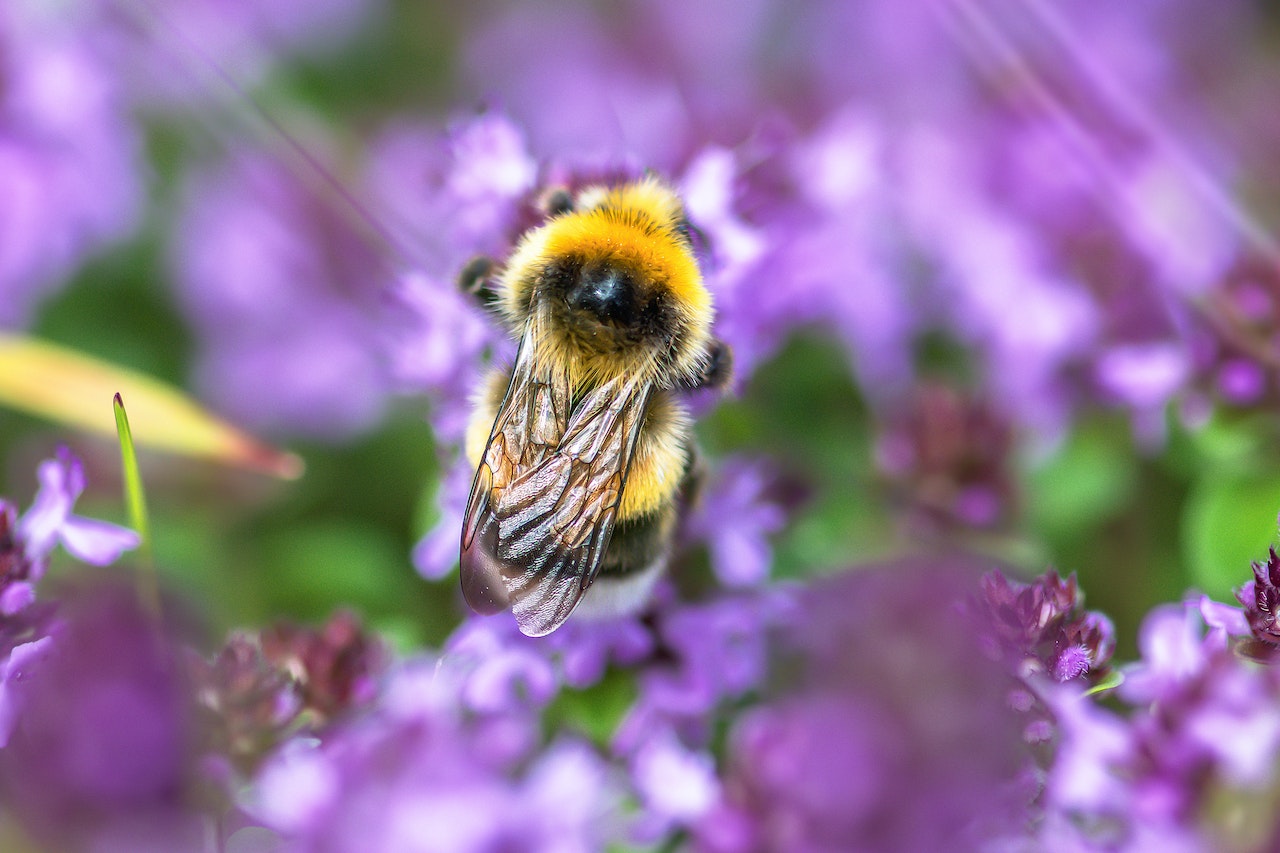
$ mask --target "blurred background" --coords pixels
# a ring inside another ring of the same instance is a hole
[[[173,383],[231,422],[303,458],[307,473],[295,482],[156,452],[143,454],[156,558],[171,586],[205,605],[216,628],[263,623],[280,614],[315,621],[348,606],[403,648],[442,642],[463,614],[448,551],[457,544],[459,424],[475,377],[507,347],[482,313],[453,292],[458,271],[476,254],[502,257],[540,186],[655,169],[684,192],[739,373],[728,399],[693,401],[714,475],[706,513],[692,520],[684,568],[732,584],[817,575],[881,555],[970,551],[998,556],[1028,574],[1077,572],[1093,606],[1116,619],[1120,658],[1132,656],[1138,618],[1193,586],[1227,601],[1275,536],[1279,495],[1280,169],[1278,15],[1262,0],[1135,2],[809,1],[420,3],[409,0],[16,0],[0,16],[0,330],[50,341]],[[86,459],[91,490],[78,511],[123,522],[116,444],[0,407],[0,493],[26,506],[35,490],[34,465],[62,442]]]

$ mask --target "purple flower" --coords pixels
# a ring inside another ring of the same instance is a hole
[[[174,263],[182,304],[202,340],[196,381],[216,406],[255,428],[332,436],[348,435],[371,426],[381,415],[392,385],[383,353],[386,318],[383,298],[392,281],[380,255],[338,212],[327,206],[278,162],[255,151],[239,151],[234,160],[190,180]]]
[[[768,580],[773,554],[767,537],[780,530],[785,522],[784,510],[770,493],[772,478],[765,465],[757,461],[730,458],[718,461],[708,484],[700,494],[698,504],[689,523],[690,534],[706,541],[710,551],[712,568],[721,583],[730,588],[758,585]]]
[[[190,651],[186,660],[187,675],[193,689],[206,761],[214,765],[225,761],[242,773],[250,771],[290,734],[320,732],[335,719],[372,701],[378,678],[386,664],[387,653],[378,640],[364,632],[356,616],[342,611],[316,630],[281,621],[259,632],[236,631],[210,661]]]
[[[294,0],[172,0],[160,6],[77,4],[100,25],[104,51],[128,86],[130,96],[150,107],[186,108],[221,91],[222,81],[210,82],[213,72],[204,66],[210,62],[240,86],[250,86],[267,73],[273,63],[288,55],[322,53],[335,47],[372,16],[381,4],[376,0],[320,0],[311,3]]]
[[[26,642],[18,643],[7,650],[5,659],[0,662],[0,749],[7,745],[18,711],[21,689],[20,684],[29,677],[33,667],[38,667],[48,652],[52,641],[50,636],[44,635]],[[40,632],[30,631],[32,635]]]
[[[484,711],[464,714],[465,701],[458,683],[446,672],[432,673],[433,667],[420,665],[395,675],[379,711],[336,732],[318,747],[296,742],[270,762],[250,795],[249,810],[285,838],[285,849],[476,851],[504,849],[588,851],[601,848],[616,818],[617,794],[600,757],[586,745],[568,739],[557,740],[535,755],[526,741],[514,750],[495,750],[495,724],[504,718]]]
[[[131,126],[110,67],[92,52],[92,31],[74,15],[60,16],[40,9],[42,4],[20,1],[0,11],[0,194],[5,200],[4,226],[0,231],[0,327],[24,325],[40,299],[87,255],[131,233],[138,221],[142,195],[139,133]]]
[[[439,580],[447,575],[457,567],[462,524],[467,502],[475,472],[466,461],[454,458],[444,466],[445,475],[437,487],[436,504],[439,515],[437,522],[416,545],[412,554],[412,561],[419,574],[430,580]]]
[[[976,849],[992,835],[1019,825],[1030,797],[1019,777],[1028,764],[1016,714],[1004,702],[1005,673],[983,655],[976,626],[964,617],[959,606],[976,588],[977,577],[965,564],[951,565],[941,559],[909,561],[864,568],[814,585],[799,596],[795,618],[782,631],[775,682],[778,693],[737,720],[730,731],[723,803],[695,828],[701,849],[720,851],[776,849],[815,850],[873,849],[877,850]]]
[[[1240,612],[1196,597],[1182,604],[1157,607],[1144,619],[1139,640],[1142,659],[1125,670],[1126,677],[1116,693],[1129,706],[1119,713],[1097,706],[1090,696],[1067,684],[1039,683],[1037,693],[1053,714],[1058,734],[1052,761],[1048,766],[1043,799],[1049,823],[1069,822],[1079,829],[1081,847],[1129,845],[1119,849],[1148,849],[1144,844],[1168,844],[1170,849],[1217,850],[1227,838],[1241,838],[1239,818],[1223,817],[1213,805],[1229,798],[1244,807],[1244,798],[1275,784],[1275,756],[1280,753],[1280,682],[1271,669],[1242,659],[1225,640],[1243,629]]]
[[[176,849],[194,845],[202,829],[186,805],[191,731],[190,705],[176,646],[141,609],[132,587],[98,582],[62,600],[61,621],[17,685],[9,685],[16,707],[9,743],[0,752],[0,778],[7,812],[17,817],[32,837],[52,846],[101,849]]]
[[[1024,678],[1037,673],[1046,673],[1058,683],[1080,678],[1094,683],[1106,675],[1115,644],[1113,625],[1105,615],[1084,609],[1084,601],[1074,574],[1064,581],[1053,570],[1027,584],[1011,581],[996,569],[982,577],[982,594],[976,601],[977,614],[989,632],[986,642],[994,646],[993,651],[1007,662],[1010,672]]]
[[[71,511],[85,484],[81,462],[63,447],[59,449],[57,458],[43,461],[38,468],[40,487],[32,506],[19,518],[12,505],[0,498],[0,748],[7,742],[16,717],[20,684],[50,649],[50,633],[56,624],[56,606],[35,604],[35,586],[45,572],[50,553],[60,540],[74,557],[101,565],[114,561],[124,550],[138,546],[137,533],[108,523],[73,515]]]
[[[1263,647],[1259,651],[1280,648],[1280,626],[1277,622],[1277,610],[1280,606],[1280,557],[1273,546],[1269,551],[1269,559],[1264,562],[1256,562],[1252,564],[1254,580],[1246,583],[1235,594],[1243,606],[1249,629],[1253,636]]]
[[[12,617],[27,607],[35,598],[35,583],[43,572],[45,561],[41,559],[33,559],[16,537],[17,516],[14,507],[0,498],[0,617]]]
[[[623,755],[636,754],[655,734],[673,731],[682,743],[699,749],[709,743],[716,711],[760,688],[767,673],[770,630],[788,618],[791,598],[786,590],[770,589],[734,594],[699,603],[663,602],[656,612],[658,645],[653,663],[637,673],[639,696],[613,736],[613,749]]]
[[[720,801],[720,785],[716,776],[713,758],[709,752],[688,750],[670,731],[656,733],[642,744],[631,758],[629,769],[633,785],[640,798],[643,811],[631,835],[638,840],[651,842],[662,838],[674,829],[690,826],[706,816]]]
[[[885,426],[876,448],[877,463],[896,497],[905,504],[914,527],[923,532],[947,531],[956,528],[993,528],[1008,520],[1017,507],[1010,461],[1013,449],[1012,429],[1007,419],[985,400],[966,398],[961,392],[938,384],[922,384]]]
[[[501,336],[494,318],[484,316],[476,299],[462,291],[455,280],[446,281],[415,274],[402,278],[392,295],[397,311],[392,319],[397,331],[386,336],[391,375],[401,388],[415,394],[427,394],[432,404],[431,421],[436,441],[445,448],[461,447],[472,410],[472,397],[480,382],[484,353],[491,351],[505,351],[508,343],[498,340]]]
[[[575,618],[547,638],[530,638],[520,633],[514,620],[508,614],[492,617],[470,617],[454,632],[446,646],[442,665],[461,680],[464,700],[472,707],[488,711],[543,706],[563,689],[585,689],[600,682],[609,666],[635,667],[649,660],[657,645],[650,629],[634,616],[600,619]]]
[[[57,459],[42,461],[37,472],[41,487],[32,505],[17,523],[16,538],[23,543],[28,559],[42,562],[59,542],[76,558],[95,565],[106,565],[116,560],[122,552],[138,547],[140,537],[133,531],[110,523],[71,514],[72,508],[86,485],[81,461],[64,448],[59,448]]]
[[[445,131],[403,122],[387,128],[371,146],[367,181],[373,196],[388,213],[392,221],[417,235],[411,244],[425,273],[452,279],[473,256],[503,257],[513,244],[521,204],[535,188],[539,165],[530,152],[522,128],[501,113],[486,112],[452,123]]]

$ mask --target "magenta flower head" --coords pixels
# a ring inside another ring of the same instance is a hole
[[[6,812],[15,816],[32,838],[54,849],[195,849],[199,829],[186,810],[185,797],[189,759],[189,701],[176,644],[139,605],[132,587],[112,580],[91,583],[61,598],[59,616],[41,656],[8,691],[14,704],[13,727],[7,745],[0,752],[0,785]]]
[[[1027,762],[1015,713],[1005,702],[1007,673],[983,653],[978,629],[961,605],[978,587],[978,572],[963,560],[906,560],[854,571],[815,585],[800,597],[798,617],[779,642],[787,651],[775,673],[781,683],[776,697],[741,717],[730,732],[723,802],[697,829],[701,848],[715,851],[776,850],[971,850],[1002,827],[1016,825],[1025,796],[1016,780]]]
[[[1236,596],[1243,606],[1250,630],[1255,640],[1258,652],[1270,652],[1272,657],[1280,654],[1280,626],[1277,622],[1277,611],[1280,606],[1280,557],[1272,546],[1268,560],[1252,563],[1254,580],[1246,583],[1236,592]]]
[[[1093,683],[1104,675],[1115,645],[1114,630],[1109,619],[1100,613],[1084,610],[1084,595],[1079,589],[1074,574],[1064,580],[1053,570],[1027,584],[1011,581],[997,570],[983,576],[977,607],[988,629],[987,644],[993,646],[992,652],[1006,661],[1014,674],[1024,677],[1040,672],[1048,673],[1055,681],[1064,682],[1079,678]]]

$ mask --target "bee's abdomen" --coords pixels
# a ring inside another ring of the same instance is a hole
[[[600,577],[619,577],[647,570],[660,561],[665,561],[676,522],[676,505],[672,503],[647,516],[625,520],[616,525],[600,568]]]
[[[618,523],[652,514],[675,501],[690,460],[691,425],[685,408],[667,392],[655,391],[651,399],[627,476],[617,516]]]

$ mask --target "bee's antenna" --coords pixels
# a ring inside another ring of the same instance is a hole
[[[248,110],[227,110],[244,124],[257,126],[253,133],[274,138],[284,145],[293,164],[289,168],[318,196],[329,196],[329,205],[344,208],[347,219],[363,234],[364,239],[378,243],[389,249],[403,266],[422,266],[427,256],[413,240],[403,238],[404,228],[392,228],[385,218],[377,215],[324,163],[283,124],[213,56],[150,0],[111,0],[112,5],[119,9],[157,43],[167,45],[175,57],[175,63],[206,89],[220,88]],[[196,70],[201,65],[207,73],[207,79],[201,79]],[[218,136],[218,131],[209,126],[210,133]]]

